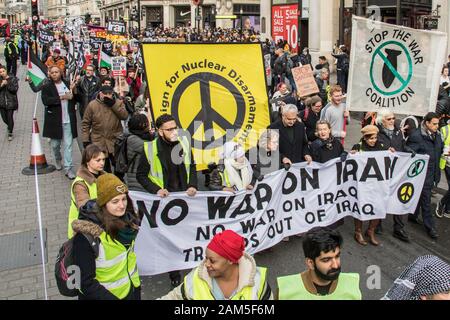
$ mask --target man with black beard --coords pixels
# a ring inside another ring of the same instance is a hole
[[[163,114],[155,120],[158,137],[152,141],[145,141],[142,153],[146,155],[140,158],[136,174],[136,179],[148,193],[155,194],[162,198],[166,197],[172,192],[178,192],[185,191],[187,195],[192,197],[196,195],[197,189],[197,184],[196,167],[191,149],[190,144],[187,138],[178,136],[178,127],[174,117],[168,114]],[[181,276],[179,271],[173,271],[169,273],[171,284],[174,288],[180,285],[181,281]]]
[[[355,273],[341,273],[341,264],[340,257],[343,240],[338,231],[327,228],[314,228],[304,235],[303,248],[308,269],[300,274],[291,275],[278,278],[278,300],[361,300],[362,296],[359,286],[359,274]]]

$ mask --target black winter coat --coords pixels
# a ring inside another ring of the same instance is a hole
[[[296,163],[305,162],[304,155],[310,155],[305,129],[305,125],[302,123],[297,121],[294,125],[294,141],[291,143],[287,132],[281,120],[269,125],[269,129],[274,129],[279,130],[280,137],[279,140],[280,162],[280,168],[282,163],[283,158],[286,157],[291,160],[292,163]]]
[[[347,156],[341,143],[338,139],[333,138],[330,143],[330,147],[328,147],[326,142],[318,138],[310,144],[312,160],[319,163],[324,163],[328,161],[342,156]]]
[[[352,150],[358,151],[361,152],[368,152],[381,151],[385,151],[389,149],[389,146],[384,145],[384,144],[379,141],[377,141],[375,145],[373,147],[368,145],[362,138],[359,143],[355,144],[352,148]]]
[[[18,105],[17,92],[19,88],[18,82],[18,78],[14,77],[15,76],[10,75],[5,86],[1,86],[0,89],[0,109],[12,110],[16,110],[18,109]]]
[[[430,156],[429,160],[428,165],[427,173],[424,185],[431,186],[438,183],[440,181],[440,177],[441,171],[439,167],[440,157],[443,151],[443,147],[444,147],[441,135],[439,132],[436,133],[434,138],[427,134],[424,128],[421,126],[411,133],[408,139],[407,144],[412,150],[419,154],[426,154]]]
[[[306,109],[300,112],[300,117],[305,125],[308,141],[312,142],[313,141],[317,139],[317,136],[315,135],[316,131],[316,124],[319,119],[320,121],[320,112],[317,114],[314,112],[309,108],[306,111]]]
[[[76,87],[75,93],[75,97],[76,101],[80,103],[81,110],[83,114],[87,105],[93,100],[95,100],[97,94],[100,89],[101,85],[100,79],[94,76],[90,82],[84,75],[80,80]]]
[[[379,131],[378,136],[378,141],[388,148],[392,147],[396,150],[394,151],[403,152],[407,152],[405,148],[406,147],[406,143],[404,139],[403,138],[402,132],[396,127],[395,126],[394,131],[392,139],[390,139],[388,135],[385,132],[382,126],[380,124],[378,127]]]
[[[169,163],[172,150],[174,146],[170,146],[160,138],[157,138],[157,147],[158,153],[157,155],[160,160],[162,168],[164,189],[166,189],[170,192],[185,191],[191,187],[198,189],[197,184],[196,166],[194,160],[192,152],[191,153],[191,159],[192,159],[190,167],[189,181],[188,182],[186,168],[184,163],[179,164]],[[148,178],[148,174],[150,171],[150,165],[145,154],[143,149],[142,154],[140,158],[136,174],[136,179],[148,193],[156,194],[161,188]],[[171,189],[170,185],[179,184],[179,188],[177,190]]]
[[[45,107],[43,137],[54,139],[63,139],[62,109],[61,102],[55,83],[52,81],[46,81],[41,91],[42,95],[42,101]],[[71,125],[72,137],[77,138],[77,123],[75,109],[75,101],[73,99],[68,101],[68,112]],[[69,88],[68,82],[64,81],[67,88]]]

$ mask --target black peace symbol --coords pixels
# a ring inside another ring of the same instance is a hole
[[[397,195],[400,202],[404,204],[408,203],[412,198],[414,193],[414,187],[412,183],[405,183],[399,187]]]
[[[235,130],[242,127],[244,120],[246,108],[244,97],[234,85],[228,80],[222,76],[217,74],[206,72],[200,72],[189,76],[180,82],[174,93],[171,107],[172,115],[175,119],[178,125],[182,127],[180,120],[180,100],[184,92],[192,85],[197,82],[200,82],[201,109],[195,116],[187,127],[184,128],[193,136],[196,130],[195,123],[202,122],[205,131],[213,128],[214,122],[224,130],[229,129],[235,129],[232,134],[226,134],[224,143],[233,139],[237,134],[239,130]],[[229,91],[233,96],[235,100],[237,108],[236,117],[233,124],[217,112],[211,102],[211,93],[219,89],[212,88],[211,83],[217,83]],[[215,148],[214,140],[216,140],[213,136],[210,141],[196,141],[192,137],[193,143],[197,143],[202,145],[202,149],[210,149]],[[189,106],[181,106],[185,108]]]

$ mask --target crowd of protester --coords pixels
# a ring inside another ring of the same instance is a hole
[[[271,110],[271,124],[260,137],[257,148],[257,161],[251,162],[243,147],[233,142],[226,144],[220,162],[209,165],[204,186],[200,184],[190,145],[178,135],[178,127],[174,117],[168,114],[152,120],[149,113],[150,103],[145,76],[136,50],[130,47],[126,52],[114,52],[127,57],[127,77],[113,77],[107,67],[98,68],[96,58],[75,76],[68,71],[67,57],[61,55],[61,50],[44,47],[40,58],[48,68],[48,78],[37,88],[28,77],[32,91],[40,93],[45,107],[43,136],[49,138],[57,170],[64,170],[66,177],[74,181],[71,188],[71,206],[68,218],[68,237],[73,239],[75,259],[82,271],[80,299],[140,299],[140,283],[133,248],[142,216],[133,208],[127,190],[135,190],[167,197],[170,193],[183,191],[193,198],[199,190],[218,190],[232,192],[251,190],[265,174],[281,169],[287,169],[294,163],[315,161],[323,163],[335,158],[346,159],[348,153],[372,151],[406,152],[430,155],[426,180],[416,212],[408,216],[409,222],[416,223],[421,212],[425,230],[432,239],[437,239],[436,222],[431,210],[431,193],[443,169],[449,182],[450,174],[450,125],[440,123],[443,114],[447,113],[449,83],[448,66],[444,66],[441,77],[441,108],[417,120],[418,125],[408,122],[401,123],[392,112],[365,114],[361,119],[360,141],[349,150],[343,150],[347,132],[346,127],[353,121],[345,103],[350,62],[347,48],[339,45],[330,58],[321,55],[315,64],[308,48],[304,48],[296,55],[286,42],[265,40],[262,44],[263,52],[271,55],[272,80],[268,88]],[[266,269],[256,266],[255,259],[246,253],[243,238],[230,230],[215,236],[209,245],[204,262],[183,279],[177,270],[169,274],[174,290],[162,299],[273,299],[274,295],[266,280]],[[344,221],[339,221],[328,228],[313,230],[304,235],[303,249],[308,270],[297,275],[278,278],[278,292],[274,296],[283,299],[361,299],[358,274],[340,272],[340,252],[343,240],[337,229]],[[399,277],[417,282],[418,288],[403,292],[397,282],[386,295],[385,299],[418,299],[449,298],[448,264],[435,257],[421,257]],[[0,67],[0,110],[11,141],[13,129],[12,113],[17,109],[17,63],[34,44],[31,33],[24,31],[15,39],[7,39],[5,51],[6,67]],[[141,41],[173,42],[261,42],[259,34],[253,30],[213,29],[198,33],[191,29],[179,27],[167,29],[158,28],[145,30],[139,37]],[[303,65],[310,66],[319,89],[318,93],[307,97],[299,96],[291,69]],[[361,246],[381,244],[376,235],[383,232],[381,220],[372,220],[364,233],[362,220],[354,219],[354,238]],[[393,236],[405,242],[410,241],[402,216],[394,215]],[[102,248],[113,256],[96,257],[84,232],[100,239]],[[448,192],[436,209],[436,218],[450,218],[450,197]],[[442,277],[438,280],[430,280],[421,271],[427,265],[435,266]],[[73,142],[76,137],[82,156],[81,167],[76,169],[73,162]],[[178,160],[169,156],[178,144],[183,150]],[[67,51],[67,37],[62,34],[62,47]],[[337,84],[329,75],[336,70]],[[122,141],[127,141],[127,148],[123,154]],[[118,281],[121,285],[111,286]]]

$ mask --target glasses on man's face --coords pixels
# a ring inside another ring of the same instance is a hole
[[[394,121],[395,119],[395,117],[390,117],[392,118],[386,118],[387,121]]]
[[[169,128],[167,129],[161,128],[161,130],[169,132],[172,132],[178,129],[178,127],[171,127],[173,128]]]

